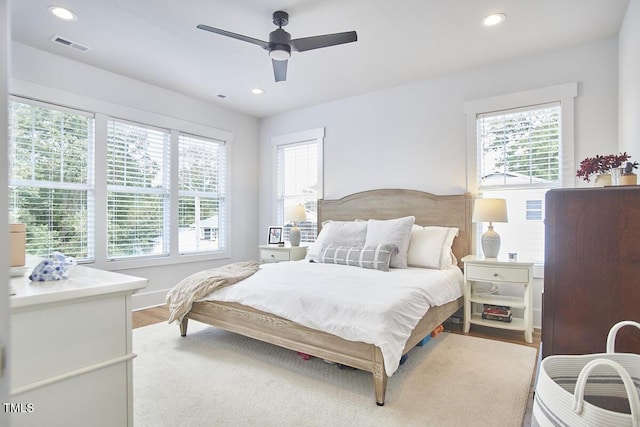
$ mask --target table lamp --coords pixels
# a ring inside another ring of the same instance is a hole
[[[478,223],[489,222],[488,230],[482,235],[481,242],[483,253],[486,258],[497,258],[501,244],[499,234],[494,231],[492,222],[508,222],[506,199],[490,198],[475,199],[472,221]]]
[[[304,205],[293,205],[285,208],[285,223],[292,223],[293,226],[289,233],[289,238],[291,246],[299,246],[300,242],[301,235],[300,230],[297,225],[298,222],[306,220],[306,211]]]

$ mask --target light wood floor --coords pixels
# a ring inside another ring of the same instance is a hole
[[[539,349],[541,336],[540,330],[534,330],[532,344],[524,343],[523,334],[524,333],[474,325],[472,325],[469,335],[478,337],[485,338],[527,346]],[[133,328],[137,328],[168,321],[168,307],[165,305],[134,311],[132,318]],[[532,407],[533,401],[533,390],[535,374],[535,369],[534,367],[527,408],[525,415],[523,426],[529,427],[531,422]],[[461,331],[462,325],[451,324],[447,323],[445,326],[448,332],[463,334]]]
[[[132,319],[133,329],[137,328],[168,321],[169,316],[168,307],[165,305],[155,307],[139,310],[133,312]]]

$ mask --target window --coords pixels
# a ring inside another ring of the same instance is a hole
[[[468,188],[476,188],[479,197],[503,198],[507,200],[508,223],[493,224],[501,237],[501,254],[508,252],[517,252],[520,259],[531,259],[542,263],[544,259],[544,206],[545,194],[550,188],[560,187],[573,177],[573,99],[577,93],[576,83],[466,103],[465,108],[472,131],[475,149],[474,164],[468,164],[468,170],[474,175]],[[478,227],[480,235],[485,227]]]
[[[188,135],[180,134],[179,139],[179,238],[178,245],[180,253],[221,250],[225,249],[225,189],[226,163],[224,142]]]
[[[548,188],[560,185],[560,108],[558,104],[531,107],[512,111],[502,111],[479,115],[477,119],[479,174],[480,189],[483,197],[495,197],[507,199],[509,223],[496,225],[505,249],[501,252],[516,252],[523,258],[542,261],[544,257],[544,224],[542,220],[542,201]],[[540,209],[536,220],[530,215],[529,204],[530,199],[537,199],[540,203]]]
[[[91,260],[93,256],[93,202],[94,198],[93,171],[94,118],[92,114],[59,107],[45,106],[35,102],[9,100],[9,218],[12,223],[27,223],[27,254],[47,256],[54,251],[59,251],[80,260]]]
[[[519,188],[531,186],[536,187],[546,187],[558,185],[560,178],[560,105],[556,104],[530,107],[515,111],[501,111],[478,115],[477,123],[480,189],[503,187]]]
[[[103,267],[109,261],[125,261],[120,266],[135,267],[180,260],[180,255],[206,255],[210,259],[212,251],[223,257],[226,253],[226,138],[231,139],[231,133],[184,122],[186,128],[208,136],[199,136],[174,129],[166,129],[109,117],[104,114],[85,112],[15,97],[10,100],[9,145],[9,221],[27,223],[27,253],[45,257],[57,250],[82,262],[92,262]]]
[[[317,200],[322,197],[322,152],[324,132],[324,128],[278,137],[274,139],[276,154],[276,179],[277,183],[276,202],[276,214],[277,224],[284,224],[284,241],[289,240],[289,231],[293,224],[286,222],[285,213],[291,205],[304,205],[306,213],[306,220],[298,223],[301,233],[301,243],[309,243],[315,241],[317,234]]]
[[[543,219],[542,208],[542,200],[526,200],[526,219],[534,221]]]
[[[168,155],[170,132],[117,120],[109,120],[107,127],[107,184],[108,222],[107,226],[108,246],[107,257],[111,259],[134,256],[157,255],[169,255],[169,194]]]

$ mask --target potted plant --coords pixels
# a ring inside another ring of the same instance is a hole
[[[620,184],[623,185],[637,185],[637,175],[632,170],[638,168],[638,162],[627,162],[622,172]]]
[[[585,181],[590,182],[590,178],[595,174],[595,185],[603,186],[612,184],[611,177],[612,171],[617,172],[621,172],[620,168],[631,156],[625,152],[618,155],[612,154],[603,156],[597,155],[594,157],[588,157],[581,161],[580,166],[575,175],[584,179]]]

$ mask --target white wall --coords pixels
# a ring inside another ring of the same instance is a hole
[[[134,308],[163,303],[167,290],[190,273],[239,260],[256,259],[258,240],[257,168],[258,160],[258,120],[253,117],[224,109],[212,104],[166,90],[17,43],[12,43],[9,93],[64,105],[131,119],[135,117],[149,124],[160,125],[146,120],[178,120],[232,132],[233,140],[229,145],[229,169],[228,196],[230,204],[230,258],[170,265],[119,270],[124,273],[149,278],[149,286],[134,296]]]
[[[271,137],[317,127],[326,126],[324,184],[325,198],[334,198],[362,190],[384,187],[411,188],[442,194],[465,191],[465,153],[466,141],[463,102],[488,97],[575,81],[579,82],[579,95],[576,102],[576,161],[599,152],[614,152],[617,148],[617,53],[616,38],[600,42],[429,80],[292,111],[263,119],[260,128],[260,226],[262,230],[272,218]]]
[[[324,198],[334,199],[359,191],[378,188],[408,188],[442,194],[466,192],[466,140],[463,102],[575,81],[580,83],[575,112],[575,163],[590,155],[617,152],[618,115],[617,82],[617,38],[602,41],[424,81],[297,110],[262,119],[260,129],[260,201],[259,230],[266,230],[273,220],[271,137],[318,127],[326,127],[324,146]],[[541,284],[538,280],[535,311],[536,326],[540,326]]]
[[[619,86],[618,90],[619,96],[619,150],[630,154],[633,161],[640,161],[640,0],[631,0],[619,35]]]

